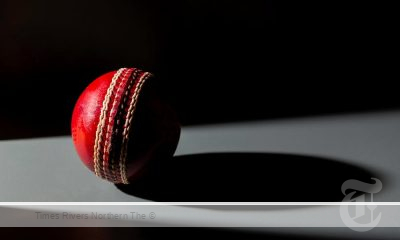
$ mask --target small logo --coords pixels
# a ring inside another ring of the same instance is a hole
[[[377,226],[381,219],[382,212],[377,213],[377,205],[370,204],[366,205],[356,205],[342,204],[340,207],[340,215],[342,220],[346,226],[355,231],[361,232],[365,232],[370,230]],[[346,181],[342,184],[341,191],[345,196],[342,202],[366,202],[366,200],[373,203],[373,195],[381,191],[382,187],[382,183],[379,179],[375,178],[370,178],[376,182],[372,184],[367,183],[357,180],[351,179]],[[346,190],[354,190],[350,192],[346,194]],[[356,193],[360,193],[354,197],[353,197]]]

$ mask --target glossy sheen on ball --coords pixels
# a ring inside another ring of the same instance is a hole
[[[86,88],[79,98],[74,108],[71,125],[73,141],[77,151],[84,164],[98,176],[111,182],[127,184],[138,176],[149,162],[157,159],[169,157],[174,154],[179,139],[180,131],[179,122],[173,110],[159,98],[152,90],[151,83],[147,83],[154,78],[151,73],[134,68],[122,68],[117,71],[107,73],[99,77]]]

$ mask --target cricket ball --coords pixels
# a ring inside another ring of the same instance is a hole
[[[152,83],[153,77],[151,73],[135,68],[121,68],[121,69],[107,73],[97,78],[83,91],[74,107],[71,124],[73,143],[83,163],[99,177],[114,183],[120,183],[127,184],[139,177],[151,163],[172,157],[176,149],[180,135],[180,126],[177,116],[171,107],[162,100],[156,92]]]

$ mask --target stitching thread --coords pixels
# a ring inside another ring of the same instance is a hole
[[[122,136],[123,137],[121,146],[120,165],[120,173],[122,180],[123,184],[127,184],[129,183],[126,175],[126,165],[127,149],[127,145],[129,138],[129,134],[133,117],[133,114],[136,108],[136,107],[138,96],[145,81],[151,76],[152,76],[150,73],[146,72],[138,79],[137,86],[132,96],[131,100],[129,104],[129,108],[127,113],[126,120],[124,126],[124,130]]]
[[[103,127],[105,123],[106,118],[105,116],[108,109],[108,105],[111,97],[112,91],[113,90],[117,80],[120,75],[125,68],[121,68],[115,73],[113,77],[110,85],[108,89],[105,97],[103,101],[101,112],[99,119],[99,121],[96,132],[94,151],[94,164],[95,174],[98,176],[103,178],[99,164],[100,160],[100,154],[99,149],[101,146],[103,130]]]
[[[118,96],[120,96],[121,87],[123,86],[126,81],[126,78],[129,73],[131,73],[130,69],[126,69],[117,79],[118,82],[119,80],[118,86],[114,95],[113,103],[108,115],[108,122],[107,129],[105,132],[105,140],[103,150],[103,169],[104,175],[112,176],[110,177],[113,179],[106,179],[109,180],[115,180],[115,178],[112,173],[108,172],[108,166],[109,152],[111,147],[110,140],[110,131],[112,134],[112,130],[114,123],[113,118],[113,114],[116,110],[116,106],[118,101]]]

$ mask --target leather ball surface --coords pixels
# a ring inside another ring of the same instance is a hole
[[[73,141],[78,154],[84,164],[98,176],[113,183],[122,183],[127,184],[140,176],[151,162],[160,161],[172,157],[176,149],[180,135],[180,126],[177,116],[171,107],[159,98],[152,88],[152,74],[135,68],[122,68],[117,71],[112,71],[97,78],[83,91],[76,104],[72,115],[71,128]]]

